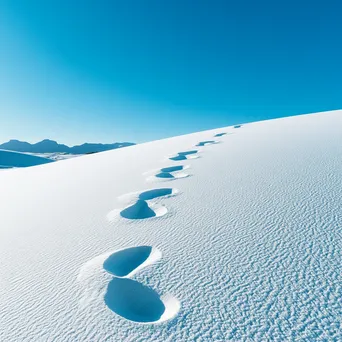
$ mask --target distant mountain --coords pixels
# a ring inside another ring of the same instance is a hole
[[[0,144],[0,149],[20,152],[39,153],[51,153],[58,152],[62,153],[79,154],[84,154],[100,152],[119,148],[128,146],[135,145],[134,143],[126,142],[109,144],[91,143],[86,143],[81,145],[70,147],[63,144],[59,144],[55,141],[47,139],[40,142],[33,144],[17,140],[11,140],[3,144]]]
[[[70,152],[68,153],[77,154],[82,154],[93,153],[110,150],[119,148],[124,147],[135,145],[135,143],[125,142],[122,142],[118,143],[109,144],[91,143],[85,143],[81,145],[75,146],[70,148]]]

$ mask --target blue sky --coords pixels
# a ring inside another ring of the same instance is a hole
[[[163,1],[157,0],[93,1],[0,0],[0,142],[13,138],[34,142],[44,138],[50,138],[65,143],[128,141],[140,142],[240,123],[298,114],[342,108],[342,22],[341,18],[342,4],[338,1],[208,1],[183,0]]]

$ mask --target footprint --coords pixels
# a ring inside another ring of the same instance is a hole
[[[179,154],[176,156],[168,158],[173,161],[180,161],[188,159],[191,159],[189,158],[185,155]]]
[[[135,247],[131,247],[119,250],[109,255],[103,263],[103,268],[109,273],[117,277],[122,277],[131,276],[135,273],[142,268],[155,262],[161,258],[162,254],[159,249],[149,246],[137,246]]]
[[[109,284],[104,298],[105,302],[109,309],[126,319],[134,322],[145,323],[151,323],[159,320],[165,311],[165,305],[156,291],[134,280],[123,278],[113,278]]]
[[[189,155],[194,154],[198,152],[197,150],[190,150],[192,151],[178,152],[179,155]]]
[[[198,155],[196,155],[198,151],[199,150],[190,150],[192,151],[178,152],[178,155],[174,156],[175,157],[171,157],[168,159],[175,161],[179,161],[189,159],[194,159],[198,158]]]
[[[238,128],[241,128],[242,125],[236,125],[232,127],[236,129]]]
[[[158,178],[168,178],[172,179],[176,177],[170,173],[166,172],[162,172],[160,173],[159,173],[155,176]]]
[[[140,200],[146,200],[144,201],[155,199],[155,198],[167,196],[172,194],[173,193],[173,189],[171,188],[162,188],[160,189],[154,189],[146,191],[140,194],[139,197]]]
[[[124,209],[120,213],[121,217],[132,220],[141,219],[145,219],[155,217],[160,217],[164,215],[168,212],[167,208],[163,206],[157,206],[154,204],[149,205],[148,201],[161,197],[165,197],[177,194],[179,190],[171,188],[162,188],[160,189],[154,189],[143,192],[138,195],[138,200],[133,204]]]
[[[154,176],[158,178],[171,179],[178,179],[188,177],[189,175],[185,173],[181,173],[177,171],[181,171],[189,167],[187,167],[180,165],[178,166],[168,167],[160,169],[160,170],[161,171]]]
[[[227,134],[228,133],[219,133],[215,135],[213,136],[215,137],[221,137]]]
[[[183,170],[184,168],[184,166],[180,165],[178,166],[173,166],[160,169],[161,172],[168,173],[179,171]]]
[[[127,278],[114,278],[109,282],[104,299],[105,303],[110,310],[127,320],[142,324],[149,324],[165,322],[176,316],[180,309],[180,303],[177,298],[176,298],[171,295],[166,295],[162,297],[155,291],[137,281]]]
[[[166,207],[161,207],[154,209],[151,208],[145,200],[139,200],[134,204],[126,208],[120,212],[121,217],[132,220],[139,219],[145,219],[155,217],[160,217],[166,214],[168,212],[167,211]]]
[[[106,273],[119,277],[131,277],[141,269],[153,264],[162,258],[162,252],[156,247],[142,245],[140,246],[130,247],[109,252],[99,255],[85,263],[81,268],[77,278],[79,282],[88,287],[89,284],[93,283],[93,285],[98,284],[100,278],[103,278],[103,274]]]
[[[195,146],[204,146],[213,144],[217,144],[218,142],[219,141],[215,141],[211,140],[212,141],[206,141],[200,142]]]

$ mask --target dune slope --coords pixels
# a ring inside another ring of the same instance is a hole
[[[316,341],[341,340],[342,292],[342,111],[333,111],[241,125],[197,133],[34,167],[0,172],[0,341],[6,341],[254,341]]]

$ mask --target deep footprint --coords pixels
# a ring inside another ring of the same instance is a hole
[[[115,276],[120,277],[125,277],[146,261],[150,255],[152,250],[152,246],[139,246],[137,247],[133,247],[124,249],[113,253],[105,260],[103,264],[103,268],[109,273]]]
[[[158,321],[162,316],[165,311],[165,306],[159,295],[152,289],[143,285],[136,281],[124,278],[113,278],[109,284],[104,298],[105,302],[109,309],[128,320],[141,323],[152,323]]]
[[[206,141],[200,142],[195,146],[204,146],[214,144],[218,143],[217,142],[212,140],[210,141]]]
[[[156,216],[156,212],[151,209],[148,205],[146,201],[142,200],[138,200],[135,204],[121,211],[120,214],[123,218],[134,220],[135,219],[144,219],[151,218]]]
[[[241,128],[241,125],[236,125],[232,128],[238,129],[236,128]]]
[[[219,133],[214,136],[215,137],[221,137],[227,134],[228,133]]]
[[[195,154],[199,151],[195,150],[191,150],[191,151],[180,152],[179,151],[177,156],[171,157],[168,159],[175,161],[179,161],[188,159],[188,157],[186,156]]]

